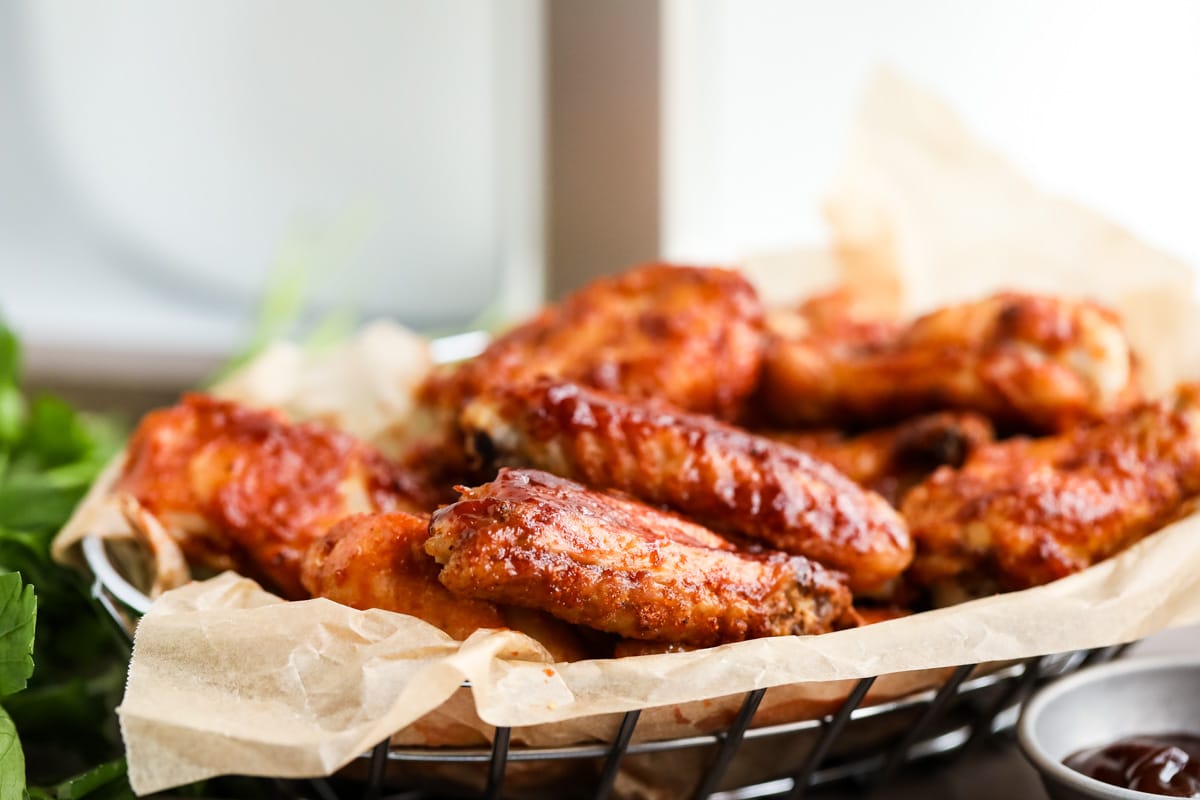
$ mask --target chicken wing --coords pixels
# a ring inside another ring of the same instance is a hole
[[[882,497],[861,488],[827,464],[797,450],[705,416],[678,412],[662,405],[638,401],[564,382],[542,379],[519,386],[496,387],[467,406],[459,420],[471,447],[484,458],[501,464],[534,466],[597,488],[621,490],[650,503],[667,506],[720,530],[740,534],[789,552],[803,555],[846,573],[856,591],[874,590],[904,570],[912,558],[912,545],[903,521]]]
[[[660,265],[643,266],[615,277],[598,280],[497,339],[484,353],[449,373],[434,376],[424,389],[425,399],[456,414],[464,402],[494,383],[519,383],[541,375],[561,377],[636,397],[658,397],[682,408],[729,417],[738,415],[760,376],[763,344],[763,310],[753,287],[735,271]]]
[[[494,482],[463,491],[463,499],[434,513],[426,549],[443,567],[438,579],[457,595],[540,609],[566,621],[631,638],[705,646],[763,636],[826,632],[850,606],[850,593],[837,576],[805,558],[776,552],[749,554],[685,543],[707,539],[696,526],[670,514],[590,490],[578,484],[537,470],[502,469]]]
[[[857,483],[882,495],[894,506],[898,506],[905,493],[941,465],[960,466],[971,452],[994,439],[991,423],[983,416],[970,412],[939,412],[904,421],[894,426],[872,430],[858,435],[848,435],[839,431],[767,431],[762,434],[807,453],[830,464]]]
[[[479,628],[504,628],[506,623],[499,609],[489,602],[456,597],[437,581],[439,566],[423,550],[429,535],[429,517],[398,512],[379,514],[357,514],[346,517],[310,547],[303,563],[302,583],[311,594],[359,609],[377,608],[415,616],[437,627],[461,641]]]
[[[429,516],[397,512],[377,514],[358,514],[345,518],[309,548],[303,564],[302,583],[310,593],[357,609],[382,609],[415,616],[435,626],[460,642],[480,628],[511,628],[530,635],[550,652],[555,661],[573,661],[588,657],[585,648],[571,628],[560,621],[526,609],[498,607],[489,602],[456,597],[437,580],[439,565],[423,550],[429,535]]]
[[[917,542],[917,555],[909,575],[944,600],[974,595],[995,588],[1014,589],[1043,584],[1085,568],[1125,548],[1170,521],[1186,499],[1200,491],[1200,390],[1186,386],[1171,400],[1146,403],[1111,420],[1040,439],[1019,438],[979,448],[960,469],[941,468],[906,496],[902,508]]]
[[[902,331],[902,325],[889,315],[885,315],[866,298],[849,287],[841,287],[831,291],[811,296],[794,308],[771,309],[767,314],[768,331],[787,338],[809,338],[820,339],[828,345],[838,342],[844,348],[862,348],[885,343],[895,338]]]
[[[851,337],[815,335],[798,338],[773,337],[768,346],[760,398],[776,423],[788,425],[875,424],[933,410],[956,408],[981,412],[1006,425],[1037,431],[1057,431],[1078,420],[1099,419],[1129,407],[1140,398],[1134,356],[1115,313],[1095,303],[1019,293],[1001,293],[976,302],[947,307],[919,318],[890,339],[863,342]]]
[[[289,598],[305,597],[299,574],[301,560],[310,543],[350,513],[422,508],[417,482],[370,447],[349,436],[315,423],[290,424],[279,411],[253,409],[194,393],[175,406],[147,414],[131,438],[117,492],[133,498],[175,539],[191,564],[217,569],[235,569],[265,582]]]

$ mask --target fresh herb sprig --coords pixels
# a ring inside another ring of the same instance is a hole
[[[21,354],[16,336],[0,323],[0,800],[88,798],[92,800],[131,797],[112,713],[120,693],[128,653],[102,622],[81,576],[52,562],[49,544],[119,444],[119,431],[108,421],[79,414],[63,401],[48,395],[29,397],[21,390]],[[27,779],[51,788],[27,787]],[[109,759],[99,768],[85,768]]]
[[[28,620],[33,672],[14,682],[28,687],[4,697],[7,644],[0,643],[0,800],[123,800],[134,796],[129,786],[114,710],[120,698],[129,657],[128,647],[115,637],[79,574],[52,561],[49,544],[122,441],[123,430],[110,420],[78,413],[62,400],[48,395],[29,397],[21,390],[21,354],[17,337],[0,320],[0,599],[9,584],[32,609],[36,592],[37,636],[33,637],[33,617]],[[308,308],[313,279],[330,273],[362,244],[371,225],[370,215],[361,210],[341,214],[328,229],[303,236],[293,230],[271,267],[252,334],[245,349],[229,361],[212,380],[228,375],[260,353],[271,342],[295,331]],[[316,320],[303,343],[316,349],[345,339],[356,326],[357,315],[341,307]],[[263,797],[263,783],[229,777],[177,789],[179,796]],[[0,632],[24,620],[20,612],[9,619],[0,609]]]

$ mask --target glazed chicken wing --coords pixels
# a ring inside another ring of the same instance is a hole
[[[970,412],[940,412],[910,419],[893,426],[872,430],[854,436],[838,431],[767,431],[763,435],[798,449],[832,465],[855,482],[880,494],[895,507],[909,489],[942,465],[961,466],[971,452],[994,439],[992,427],[986,417]]]
[[[831,466],[793,448],[704,416],[674,411],[668,407],[630,399],[565,382],[542,379],[520,386],[499,387],[469,404],[459,420],[472,448],[484,458],[501,464],[534,466],[597,488],[621,490],[650,503],[670,507],[719,530],[740,534],[792,553],[801,554],[846,573],[856,591],[876,589],[901,572],[911,561],[912,545],[903,521],[882,497],[856,485]]]
[[[1016,293],[1001,293],[976,302],[948,307],[923,316],[889,339],[864,342],[839,336],[773,337],[768,346],[761,392],[763,403],[775,422],[788,425],[873,424],[942,408],[979,411],[1006,425],[1041,431],[1057,431],[1076,421],[1102,418],[1127,408],[1140,399],[1134,357],[1115,313],[1092,302]]]
[[[302,583],[310,593],[358,609],[382,609],[414,616],[436,626],[460,642],[480,628],[511,628],[525,633],[541,643],[557,662],[579,660],[587,655],[577,635],[565,623],[525,609],[501,608],[485,601],[456,597],[437,580],[439,566],[424,550],[429,534],[429,516],[399,512],[376,514],[355,514],[341,521],[309,548],[303,564]]]
[[[1041,439],[1017,438],[978,449],[959,470],[943,468],[907,495],[902,507],[918,545],[911,576],[943,599],[974,595],[994,587],[1014,589],[1043,584],[1085,568],[1117,552],[1165,524],[1178,513],[1183,502],[1200,491],[1200,389],[1185,386],[1173,400],[1146,403],[1111,420]]]
[[[310,543],[349,513],[421,508],[414,480],[367,445],[347,435],[314,423],[291,424],[278,411],[253,409],[193,393],[176,406],[147,414],[132,436],[117,491],[136,500],[175,539],[190,563],[216,569],[234,569],[264,581],[290,599],[305,597],[299,574],[301,560]]]
[[[708,538],[689,523],[667,513],[593,491],[573,482],[535,470],[502,469],[495,482],[463,491],[463,499],[434,513],[426,549],[443,567],[438,579],[459,596],[541,609],[563,620],[636,639],[706,646],[764,636],[827,632],[850,607],[850,593],[835,574],[802,557],[780,553],[748,554],[687,543]]]
[[[435,376],[425,387],[424,395],[431,402],[455,414],[464,402],[494,383],[518,383],[543,375],[555,376],[635,397],[657,397],[682,408],[731,418],[737,415],[758,381],[762,358],[763,309],[753,288],[739,273],[725,270],[649,264],[614,277],[596,281],[496,340],[484,353],[447,374]]]
[[[430,518],[401,512],[380,514],[356,514],[342,520],[310,547],[303,564],[302,583],[311,594],[359,609],[379,608],[415,616],[443,630],[455,639],[462,640],[479,628],[504,628],[505,623],[501,612],[492,603],[456,597],[437,581],[438,565],[424,550]]]
[[[767,327],[770,332],[789,339],[808,338],[819,339],[829,347],[836,343],[844,350],[874,346],[888,342],[900,333],[903,326],[889,315],[885,314],[866,298],[849,287],[842,287],[807,298],[795,308],[778,308],[770,310],[767,315]]]

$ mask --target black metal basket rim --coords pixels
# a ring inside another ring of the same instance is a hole
[[[401,761],[428,761],[431,752],[437,752],[439,761],[467,763],[485,762],[490,758],[491,746],[482,745],[469,748],[391,746],[389,759]],[[573,759],[605,756],[612,744],[598,743],[552,747],[511,745],[509,760]],[[933,700],[939,690],[935,687],[880,703],[858,707],[849,715],[852,721],[863,720],[927,703]],[[707,746],[722,741],[722,732],[671,739],[631,742],[627,747],[627,753],[647,753]],[[1028,667],[1024,661],[967,679],[956,690],[962,695],[978,692],[1008,680],[1021,677]],[[814,718],[747,729],[743,737],[748,740],[784,735],[819,729],[828,722],[826,717]],[[1041,657],[1041,674],[1046,677],[1070,671],[1086,658],[1086,651],[1073,652]]]
[[[511,746],[509,760],[547,760],[602,757],[611,749],[611,744],[598,743],[553,747]],[[466,763],[488,761],[491,751],[489,745],[472,748],[421,747],[393,747],[389,751],[390,759],[402,761],[427,761],[431,751],[437,751],[440,760]],[[719,732],[672,739],[631,742],[626,749],[629,754],[647,753],[707,746],[720,742],[723,737]],[[937,692],[934,688],[882,703],[860,707],[851,714],[850,720],[865,719],[929,702]],[[819,729],[826,721],[823,717],[748,729],[742,738],[750,740]],[[977,677],[962,684],[958,690],[961,695],[980,690],[1023,674],[1024,664],[1016,664],[1002,670]]]
[[[146,593],[131,584],[120,572],[110,560],[105,538],[97,535],[89,535],[82,538],[81,549],[85,562],[100,586],[125,609],[139,616],[144,616],[149,610],[153,601]],[[120,624],[124,625],[122,620],[116,620]],[[127,631],[131,636],[133,631]]]

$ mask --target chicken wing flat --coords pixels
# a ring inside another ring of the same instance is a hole
[[[902,507],[917,543],[917,555],[909,575],[942,597],[969,596],[994,587],[1017,589],[1043,584],[1083,569],[1129,546],[1174,518],[1185,500],[1200,491],[1200,404],[1196,387],[1187,387],[1170,400],[1148,402],[1109,421],[1080,427],[1056,436],[1037,439],[1019,438],[979,448],[960,469],[942,468],[908,494]]]
[[[279,411],[253,409],[194,393],[175,406],[147,414],[131,438],[117,491],[133,498],[175,539],[190,563],[216,569],[233,569],[264,581],[290,599],[306,596],[300,581],[300,562],[310,543],[350,513],[421,508],[413,479],[369,446],[347,435],[315,423],[290,424]]]
[[[424,550],[429,534],[429,516],[399,512],[376,514],[355,514],[341,521],[309,548],[303,564],[302,581],[309,593],[358,609],[382,609],[414,616],[436,626],[460,642],[480,628],[513,628],[538,640],[557,661],[578,661],[588,656],[576,633],[566,624],[532,610],[498,607],[486,601],[462,598],[451,593],[438,581],[439,565]]]
[[[803,555],[846,573],[856,592],[874,590],[904,570],[912,559],[912,544],[903,521],[881,496],[860,487],[827,464],[793,448],[704,416],[679,412],[662,405],[630,399],[565,382],[542,379],[519,386],[498,387],[469,404],[459,420],[471,446],[484,458],[501,464],[534,466],[602,489],[617,489],[653,504],[667,506],[716,529],[743,535],[784,551]]]
[[[1100,419],[1130,407],[1140,399],[1134,356],[1115,313],[1093,302],[1009,292],[935,311],[917,319],[891,339],[865,342],[840,336],[773,337],[768,345],[761,395],[764,407],[779,425],[870,425],[941,409],[978,410],[1003,424],[1029,430],[1057,431],[1078,420]]]
[[[960,467],[971,452],[995,438],[989,419],[971,412],[940,412],[910,419],[893,426],[872,430],[854,436],[838,431],[767,431],[763,435],[807,453],[832,465],[855,482],[880,494],[895,507],[910,488],[926,478],[933,470],[942,465]]]
[[[502,469],[494,482],[463,491],[463,499],[434,513],[426,549],[443,567],[438,579],[457,595],[540,609],[562,620],[635,639],[706,646],[764,636],[827,632],[850,607],[851,595],[837,575],[804,558],[776,552],[749,554],[688,544],[708,538],[695,525],[667,513],[587,489],[579,484],[536,470]]]
[[[763,347],[763,310],[754,289],[739,273],[720,269],[684,267],[656,264],[635,269],[618,276],[596,281],[496,340],[484,353],[447,374],[435,376],[425,387],[425,399],[456,414],[464,402],[494,383],[519,383],[541,375],[560,377],[635,397],[658,397],[681,408],[729,417],[736,416],[759,379]]]

